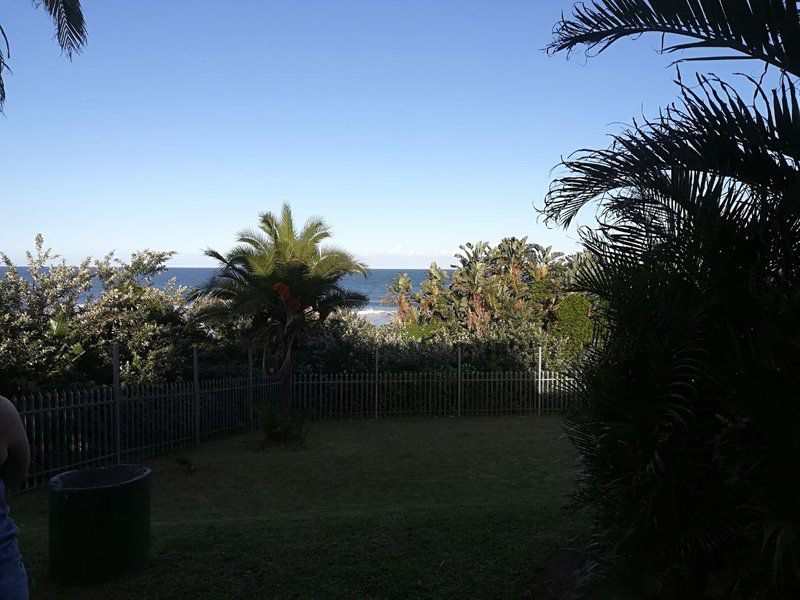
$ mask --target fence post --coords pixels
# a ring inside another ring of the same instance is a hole
[[[458,368],[457,372],[458,380],[458,408],[457,413],[458,417],[462,417],[462,353],[460,345],[458,348]]]
[[[537,356],[538,369],[537,378],[537,396],[538,414],[541,415],[542,413],[542,349],[539,345]]]
[[[379,411],[379,362],[378,351],[376,348],[375,353],[375,392],[374,396],[375,412],[375,419],[378,419]]]
[[[248,404],[251,416],[252,424],[255,425],[256,421],[256,412],[254,404],[254,388],[253,365],[253,356],[252,347],[248,347],[247,357],[248,363],[247,373],[248,381]]]
[[[200,400],[199,377],[199,365],[197,348],[193,346],[193,380],[194,402],[194,417],[195,439],[195,444],[200,445]]]
[[[248,347],[248,374],[247,372],[248,380],[248,399],[252,407],[252,405],[254,398],[254,387],[253,364],[253,356],[252,347]]]
[[[119,344],[115,341],[112,346],[112,371],[113,393],[115,408],[115,443],[117,464],[122,464],[121,429],[121,400]]]

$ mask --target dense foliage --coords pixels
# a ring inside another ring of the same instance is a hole
[[[592,304],[587,295],[573,292],[570,285],[578,263],[585,259],[580,253],[569,257],[523,239],[505,238],[495,248],[484,242],[463,245],[450,272],[433,264],[416,292],[407,274],[400,274],[388,289],[387,303],[397,304],[397,323],[380,329],[375,335],[361,335],[368,343],[383,349],[389,363],[406,364],[413,358],[417,365],[431,364],[437,367],[454,363],[457,346],[461,348],[466,364],[477,370],[500,369],[528,370],[536,368],[538,346],[543,348],[545,367],[554,370],[571,369],[579,360],[592,336]]]
[[[545,207],[550,218],[567,225],[584,204],[601,200],[600,228],[582,234],[591,259],[576,275],[576,286],[595,297],[603,326],[586,360],[581,379],[587,398],[566,420],[567,431],[581,454],[583,470],[579,500],[596,518],[592,548],[602,580],[637,597],[800,598],[800,403],[800,208],[800,101],[791,78],[800,76],[800,22],[795,2],[772,0],[633,0],[580,5],[556,29],[555,51],[582,45],[602,49],[617,39],[646,32],[681,33],[696,40],[665,47],[669,51],[710,48],[731,49],[779,69],[776,89],[766,90],[755,79],[740,82],[756,89],[744,98],[728,83],[700,75],[695,86],[681,86],[682,103],[617,135],[609,149],[580,152],[565,163],[569,173],[555,182]]]
[[[369,323],[353,314],[343,313],[330,318],[312,337],[308,337],[298,346],[296,369],[305,372],[369,372],[374,369],[376,352],[381,370],[396,371],[440,371],[456,368],[460,348],[463,368],[476,371],[501,370],[536,370],[539,344],[546,345],[548,340],[536,325],[519,328],[492,328],[483,332],[452,329],[439,329],[421,334],[416,326],[395,322],[380,326]],[[550,365],[558,359],[553,355]],[[551,347],[558,348],[556,339]]]
[[[113,342],[120,343],[122,383],[142,383],[191,378],[192,346],[200,348],[202,377],[243,374],[248,348],[253,348],[265,372],[371,372],[377,352],[382,370],[442,370],[456,367],[460,348],[463,368],[473,370],[529,370],[537,367],[538,349],[541,345],[545,369],[562,370],[572,368],[592,334],[591,305],[586,295],[569,292],[576,257],[565,258],[523,240],[506,239],[494,249],[485,244],[467,244],[457,258],[459,263],[450,273],[432,264],[425,282],[415,291],[406,275],[400,275],[387,296],[398,305],[398,318],[379,328],[343,309],[360,306],[367,299],[338,285],[342,274],[363,271],[364,266],[347,253],[318,244],[330,234],[325,223],[315,219],[299,232],[293,230],[290,213],[280,218],[266,214],[261,231],[241,233],[241,245],[225,256],[209,251],[222,262],[216,277],[193,295],[173,282],[159,289],[152,282],[173,253],[142,251],[124,263],[110,255],[100,260],[86,259],[74,267],[66,264],[37,237],[35,251],[29,254],[25,275],[4,255],[5,275],[0,278],[0,393],[87,383],[110,383]]]
[[[35,251],[28,254],[28,279],[15,267],[8,257],[0,253],[6,272],[0,280],[0,392],[76,383],[109,382],[111,377],[111,344],[118,341],[120,347],[122,382],[150,382],[180,377],[184,373],[192,345],[205,340],[204,334],[192,324],[184,291],[172,282],[162,289],[152,287],[152,277],[165,270],[165,263],[172,253],[146,251],[135,253],[130,262],[122,262],[109,255],[93,262],[87,258],[76,266],[69,266],[49,249],[45,249],[43,238],[37,235]],[[101,292],[95,297],[90,294],[94,280],[99,281]]]

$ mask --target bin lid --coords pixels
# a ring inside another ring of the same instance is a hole
[[[107,467],[97,468],[84,468],[61,473],[49,479],[49,487],[54,490],[78,490],[120,486],[149,476],[152,471],[148,468],[140,465],[120,464]]]

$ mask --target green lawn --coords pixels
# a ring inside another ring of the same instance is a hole
[[[47,532],[46,493],[40,490],[11,497],[12,513],[21,528],[21,543],[32,582],[32,598],[518,598],[530,595],[537,569],[547,555],[568,544],[580,531],[580,521],[564,509],[575,484],[574,455],[555,417],[478,417],[459,419],[411,419],[314,423],[305,449],[256,451],[260,436],[249,434],[204,444],[201,448],[147,462],[153,470],[152,564],[142,576],[87,588],[62,589],[47,580]],[[178,456],[187,456],[197,467],[191,476],[175,464]]]

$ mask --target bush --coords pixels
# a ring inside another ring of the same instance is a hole
[[[290,445],[300,445],[305,442],[309,428],[309,415],[304,411],[291,411],[287,413],[283,411],[278,406],[274,405],[261,410],[259,416],[260,425],[264,434],[263,447],[273,444]]]
[[[395,322],[379,327],[368,323],[356,315],[344,313],[329,317],[327,321],[300,342],[296,355],[295,370],[300,373],[369,372],[374,368],[375,352],[378,352],[381,370],[390,372],[413,371],[440,371],[456,368],[459,347],[462,354],[462,369],[474,371],[504,370],[515,371],[533,371],[537,370],[538,348],[542,346],[544,369],[557,371],[572,369],[579,355],[576,346],[568,346],[569,338],[556,336],[542,329],[538,323],[523,322],[513,324],[493,323],[484,331],[476,332],[457,327],[432,329],[428,323],[422,327]]]
[[[0,264],[6,268],[0,279],[0,392],[11,394],[22,391],[92,382],[111,383],[112,342],[119,342],[122,383],[144,383],[178,379],[187,374],[192,345],[210,341],[209,336],[189,317],[192,309],[186,298],[186,290],[170,282],[162,288],[153,287],[153,278],[164,271],[171,252],[142,251],[134,253],[128,263],[115,259],[112,254],[92,262],[89,257],[72,267],[44,245],[44,239],[39,234],[35,241],[35,250],[28,254],[27,276],[14,266],[10,258],[0,252]],[[101,291],[95,296],[89,295],[93,282],[100,283]]]
[[[616,591],[623,587],[633,598],[800,598],[800,343],[800,97],[795,82],[800,75],[800,48],[794,43],[798,26],[797,2],[778,0],[708,2],[694,1],[600,0],[577,4],[572,16],[558,23],[550,50],[572,50],[581,44],[599,52],[624,37],[667,31],[682,33],[695,41],[663,48],[667,52],[707,47],[736,51],[741,57],[786,65],[772,90],[751,78],[753,89],[739,95],[738,87],[712,76],[698,75],[696,85],[680,84],[681,99],[652,119],[637,120],[614,137],[609,148],[576,152],[562,164],[568,172],[553,183],[543,212],[550,221],[569,226],[583,206],[599,201],[598,227],[580,234],[592,259],[576,275],[576,288],[590,295],[603,318],[581,374],[586,399],[566,421],[566,429],[578,449],[582,465],[579,499],[594,517],[596,569]],[[763,43],[766,38],[780,40],[778,47]]]
[[[596,297],[603,325],[597,342],[587,355],[581,375],[585,399],[566,420],[566,429],[579,452],[582,465],[579,500],[596,518],[592,550],[611,586],[624,588],[637,598],[800,598],[800,402],[800,224],[795,197],[755,203],[750,196],[716,198],[691,187],[688,194],[674,198],[637,198],[629,206],[662,219],[625,221],[625,237],[609,226],[588,240],[596,265],[581,274],[579,285]],[[687,175],[673,168],[674,189],[679,190]],[[635,239],[638,247],[623,245]]]

